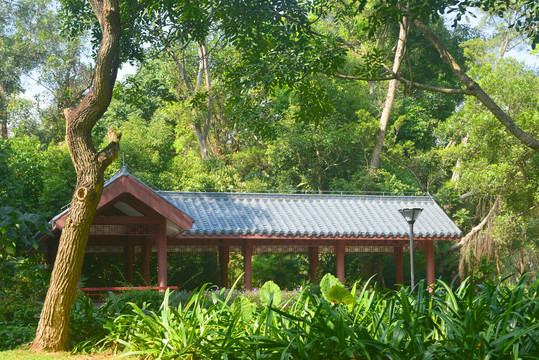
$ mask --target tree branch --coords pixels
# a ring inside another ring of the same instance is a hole
[[[391,76],[378,78],[370,78],[353,76],[341,74],[331,74],[335,77],[347,80],[366,81],[385,81],[395,79],[395,75]]]
[[[417,83],[410,80],[404,78],[397,74],[394,74],[395,78],[400,82],[403,83],[406,87],[435,92],[446,94],[461,95],[473,95],[473,92],[467,89],[442,88],[434,86]]]
[[[109,128],[108,131],[108,136],[109,144],[102,150],[98,154],[98,160],[101,165],[104,169],[115,159],[118,154],[119,150],[119,144],[121,137],[121,133]]]
[[[397,164],[410,172],[414,177],[416,181],[421,189],[421,191],[426,192],[425,187],[421,182],[419,178],[416,174],[410,167],[399,161],[389,156],[384,154],[384,156],[393,161]]]
[[[395,79],[404,84],[406,87],[413,88],[447,94],[460,95],[475,95],[472,91],[465,89],[442,88],[434,86],[417,83],[409,80],[399,75],[394,73],[389,68],[385,68],[393,74],[387,77],[373,78],[359,77],[355,76],[340,74],[333,74],[333,76],[339,78],[347,80],[366,81],[386,81]]]
[[[435,47],[443,60],[450,68],[455,75],[470,93],[478,99],[498,120],[512,134],[524,144],[539,153],[539,141],[521,129],[506,112],[501,109],[480,86],[463,71],[450,53],[432,31],[422,22],[416,17],[413,22],[417,29],[426,36]]]

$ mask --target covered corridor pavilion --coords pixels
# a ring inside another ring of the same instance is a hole
[[[241,252],[243,256],[244,275],[244,289],[252,289],[252,258],[253,254],[284,253],[306,254],[309,258],[311,279],[315,280],[319,253],[334,253],[336,257],[336,275],[344,283],[344,255],[350,253],[393,254],[396,270],[396,284],[403,284],[403,252],[409,251],[408,224],[397,210],[404,208],[422,208],[423,212],[414,226],[414,248],[425,251],[428,284],[435,282],[434,240],[460,240],[461,232],[431,196],[314,195],[298,194],[208,193],[165,191],[155,191],[123,168],[107,181],[92,225],[86,254],[109,253],[124,254],[127,281],[133,284],[135,253],[141,253],[141,272],[148,286],[151,278],[150,253],[157,253],[157,277],[159,287],[167,286],[167,253],[218,253],[222,287],[228,287],[228,264],[231,252]],[[42,237],[39,251],[47,253],[48,262],[53,264],[62,228],[68,214],[66,210],[52,219],[53,237]]]

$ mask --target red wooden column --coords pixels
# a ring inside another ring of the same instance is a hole
[[[310,271],[309,271],[311,283],[316,284],[317,282],[317,270],[319,262],[319,255],[318,246],[309,246],[308,249],[308,256],[310,268]]]
[[[427,278],[427,284],[430,285],[434,285],[435,281],[435,271],[434,248],[434,241],[432,240],[425,240],[424,245],[424,251],[426,256]]]
[[[166,225],[166,221],[164,218],[160,223],[158,227],[157,236],[157,241],[156,241],[158,253],[158,282],[160,287],[167,287],[167,240]]]
[[[393,253],[394,257],[395,271],[395,284],[398,290],[404,281],[403,272],[403,256],[402,247],[394,247],[394,251]]]
[[[252,239],[245,239],[242,248],[243,257],[244,271],[244,290],[252,290],[252,260],[253,248]]]
[[[133,268],[135,260],[135,251],[134,246],[133,239],[125,236],[124,243],[124,261],[125,267],[126,279],[128,283],[133,285],[134,279],[134,268]]]
[[[336,271],[337,277],[344,285],[344,273],[345,275],[344,266],[344,262],[345,248],[344,241],[342,240],[337,240],[335,245],[336,265]]]
[[[150,257],[152,246],[152,241],[147,238],[149,237],[145,237],[142,242],[141,248],[142,256],[142,273],[145,283],[146,287],[150,285],[151,278],[150,275]]]
[[[220,274],[220,283],[221,287],[227,288],[228,286],[228,266],[230,257],[229,252],[229,246],[219,246],[219,252]]]

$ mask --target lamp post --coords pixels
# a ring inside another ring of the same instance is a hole
[[[413,231],[413,226],[423,209],[421,208],[404,208],[398,210],[408,223],[409,225],[410,249],[410,269],[411,285],[412,289],[415,285],[414,272],[414,254]]]

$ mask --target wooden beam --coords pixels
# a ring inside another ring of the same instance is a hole
[[[151,189],[134,178],[130,175],[124,175],[107,185],[104,189],[98,205],[97,214],[109,208],[119,201],[123,201],[127,203],[135,204],[139,211],[142,206],[147,211],[148,209],[159,214],[178,226],[180,229],[187,230],[191,228],[194,221],[189,216],[178,209],[156,193]],[[54,229],[63,229],[66,213],[55,221]]]
[[[344,242],[345,246],[375,246],[392,248],[396,246],[407,246],[409,243],[409,238],[397,239],[378,239],[322,238],[300,237],[278,237],[262,235],[241,236],[243,235],[221,237],[212,235],[205,236],[183,235],[169,238],[169,245],[227,245],[232,246],[234,245],[241,246],[244,240],[252,240],[254,245],[281,246],[334,246],[335,241],[339,241]]]
[[[135,260],[135,245],[133,241],[126,236],[124,239],[124,261],[125,271],[127,283],[134,285],[134,268],[133,268]]]
[[[124,243],[121,237],[128,237],[132,243],[136,246],[143,246],[144,238],[141,238],[141,234],[123,235],[99,235],[91,234],[88,241],[87,246],[122,246]]]
[[[95,216],[92,225],[122,225],[145,224],[159,224],[162,218],[155,216]]]

